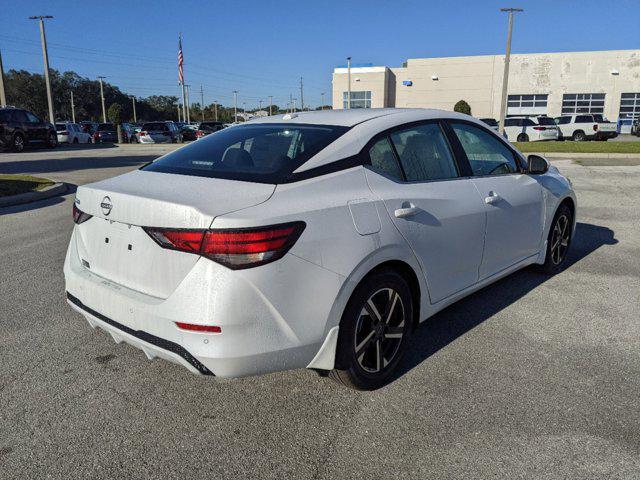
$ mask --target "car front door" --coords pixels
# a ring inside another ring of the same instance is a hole
[[[536,180],[525,173],[519,155],[496,135],[481,126],[465,122],[451,121],[450,125],[453,132],[452,142],[458,141],[471,167],[473,174],[472,181],[483,200],[487,218],[484,253],[479,276],[481,280],[499,272],[527,258],[539,253],[543,228],[543,205],[542,188]]]
[[[417,257],[427,281],[431,303],[436,303],[476,283],[482,258],[486,217],[484,206],[476,188],[454,157],[440,123],[436,121],[422,123],[397,129],[374,139],[368,151],[371,167],[366,173],[371,190],[382,199],[390,217]]]

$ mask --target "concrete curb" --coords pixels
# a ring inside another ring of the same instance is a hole
[[[551,158],[566,159],[578,159],[593,158],[604,159],[602,158],[611,159],[635,159],[640,160],[640,154],[628,153],[576,153],[554,152],[527,152],[523,155],[528,155],[533,154]]]
[[[67,185],[63,183],[56,183],[53,185],[40,190],[6,197],[0,197],[0,207],[5,207],[28,203],[29,203],[45,199],[60,195],[67,191]]]

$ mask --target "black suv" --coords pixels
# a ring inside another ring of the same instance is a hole
[[[42,120],[32,113],[23,109],[11,107],[0,108],[0,147],[5,148],[10,148],[16,152],[22,152],[27,145],[40,145],[52,148],[56,147],[58,144],[55,126],[48,122]]]

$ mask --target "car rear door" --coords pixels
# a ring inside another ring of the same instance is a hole
[[[36,140],[40,142],[43,142],[47,140],[48,128],[47,129],[48,124],[43,121],[38,117],[30,112],[26,111],[24,113],[26,114],[28,123],[28,127],[30,131],[30,136],[32,140]]]
[[[499,272],[539,252],[543,227],[543,207],[542,188],[536,180],[525,173],[520,157],[508,144],[487,129],[474,123],[459,121],[451,121],[452,142],[458,142],[473,172],[472,181],[483,200],[487,220],[484,253],[479,276],[481,280]]]
[[[482,258],[486,217],[484,206],[477,190],[465,171],[456,161],[439,121],[430,121],[399,128],[377,137],[371,142],[368,151],[371,167],[366,174],[371,190],[383,200],[389,216],[416,255],[427,281],[431,303],[436,303],[476,283]]]

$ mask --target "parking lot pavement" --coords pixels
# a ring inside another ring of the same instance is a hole
[[[376,392],[353,392],[304,370],[233,380],[197,377],[178,366],[162,361],[148,362],[143,353],[123,344],[116,345],[106,333],[95,331],[65,304],[62,265],[72,225],[72,196],[0,210],[0,478],[277,478],[474,478],[621,479],[640,478],[640,166],[581,166],[564,159],[554,163],[573,180],[579,200],[578,225],[568,270],[550,279],[528,269],[510,276],[439,313],[419,329],[397,380]],[[132,169],[161,152],[106,149],[89,153],[35,151],[21,155],[0,154],[0,171],[28,171],[78,185]]]

